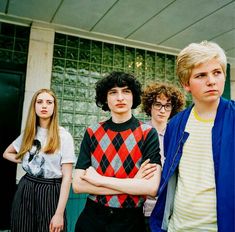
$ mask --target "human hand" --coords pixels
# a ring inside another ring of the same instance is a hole
[[[64,215],[60,214],[56,214],[52,217],[49,227],[49,231],[52,232],[58,232],[63,231],[64,227]]]
[[[139,179],[143,178],[145,179],[149,179],[153,176],[155,171],[156,171],[157,167],[157,164],[155,163],[150,163],[150,159],[145,160],[141,165],[140,168],[136,174],[134,178],[139,178]]]
[[[92,184],[97,186],[101,186],[101,184],[103,176],[98,173],[94,168],[95,167],[90,166],[90,167],[86,169],[84,175],[80,177],[82,179]]]

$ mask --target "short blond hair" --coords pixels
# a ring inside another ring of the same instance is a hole
[[[221,66],[225,76],[226,76],[227,59],[224,50],[217,44],[213,42],[203,41],[200,43],[191,43],[180,52],[177,58],[176,67],[176,73],[179,78],[181,85],[188,85],[191,74],[194,67],[211,60],[216,58],[219,62]]]

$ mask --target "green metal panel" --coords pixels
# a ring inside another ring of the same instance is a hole
[[[74,232],[75,225],[77,220],[85,205],[87,197],[87,194],[74,194],[72,190],[72,188],[70,192],[69,200],[66,207],[67,219],[67,228],[68,232]]]

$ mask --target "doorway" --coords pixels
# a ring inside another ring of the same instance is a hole
[[[20,134],[22,115],[23,102],[24,98],[25,75],[25,71],[21,71],[23,67],[12,67],[12,65],[9,69],[0,67],[0,155],[0,178],[1,182],[0,213],[0,230],[6,230],[10,228],[10,220],[11,206],[13,198],[16,188],[16,171],[17,165],[7,160],[3,159],[2,155],[7,146]]]

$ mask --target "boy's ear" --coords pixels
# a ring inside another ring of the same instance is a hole
[[[191,92],[189,84],[184,84],[186,85],[183,85],[184,90],[188,92],[189,94]]]

